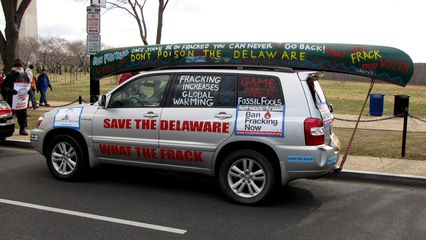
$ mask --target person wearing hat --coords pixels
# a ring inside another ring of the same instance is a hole
[[[38,107],[37,102],[35,97],[36,83],[36,79],[33,72],[34,66],[33,64],[30,64],[28,68],[27,68],[25,72],[27,76],[27,80],[30,84],[31,82],[31,87],[28,93],[29,95],[29,100],[31,101],[33,109],[39,108]]]
[[[49,78],[48,78],[46,69],[42,68],[42,73],[38,76],[36,86],[37,84],[37,92],[40,91],[40,102],[39,100],[40,106],[44,106],[48,107],[51,106],[47,103],[47,99],[46,94],[47,88],[49,88],[53,91],[51,86]]]
[[[2,85],[2,93],[4,100],[6,100],[9,105],[12,106],[13,96],[17,94],[17,92],[14,88],[14,84],[18,82],[25,82],[24,75],[25,74],[24,69],[20,60],[16,59],[14,63],[14,67],[11,70],[6,76],[4,81]],[[28,135],[25,129],[27,125],[27,109],[15,110],[16,115],[20,129],[19,134],[22,135]]]

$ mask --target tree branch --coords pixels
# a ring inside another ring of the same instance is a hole
[[[136,18],[136,16],[129,10],[125,7],[115,3],[107,1],[108,4],[112,5],[117,8],[122,9],[126,11],[134,17]]]
[[[16,23],[19,30],[21,23],[21,22],[25,12],[27,8],[31,2],[31,0],[22,0],[20,4],[16,13]]]

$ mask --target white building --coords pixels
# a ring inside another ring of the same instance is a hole
[[[32,0],[26,11],[22,20],[21,25],[19,37],[20,40],[28,39],[32,38],[33,39],[38,40],[38,32],[37,11],[37,0]]]

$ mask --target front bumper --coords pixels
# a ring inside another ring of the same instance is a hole
[[[42,154],[43,154],[43,142],[45,134],[45,132],[37,128],[35,130],[34,128],[31,132],[30,138],[31,144],[34,149]]]

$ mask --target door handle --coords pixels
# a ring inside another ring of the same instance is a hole
[[[221,119],[225,119],[230,118],[233,116],[230,114],[228,114],[224,112],[219,112],[218,114],[214,114],[214,117]]]
[[[156,113],[149,111],[151,112],[148,112],[142,115],[145,117],[150,118],[154,118],[159,116],[160,115]]]

